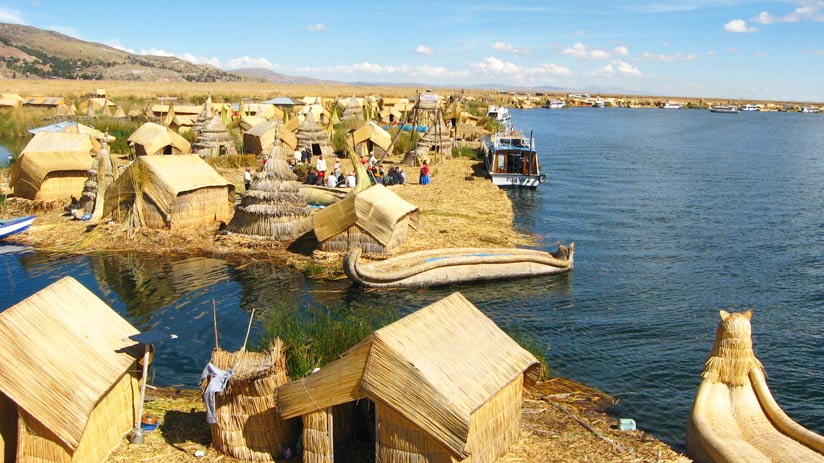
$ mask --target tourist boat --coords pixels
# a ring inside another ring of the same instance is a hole
[[[26,231],[30,226],[36,216],[32,215],[24,217],[2,220],[0,220],[0,239]]]
[[[495,120],[501,124],[504,128],[508,129],[512,126],[511,115],[506,107],[501,106],[491,105],[488,109],[486,116]]]
[[[760,107],[754,104],[746,104],[741,107],[741,111],[745,111],[749,112],[760,111]]]
[[[665,102],[663,106],[660,107],[663,109],[681,109],[682,107],[683,106],[679,103],[671,102],[667,101],[669,102]]]
[[[554,109],[561,109],[565,107],[566,106],[564,101],[560,100],[552,99],[554,100],[550,100],[547,104],[542,105],[543,108]]]
[[[366,263],[360,261],[362,250],[356,247],[351,249],[344,258],[344,272],[356,285],[366,288],[418,288],[479,281],[530,277],[568,272],[573,269],[574,243],[564,247],[559,241],[557,250],[553,252],[512,248],[459,248],[418,251],[383,260]]]
[[[799,112],[804,113],[819,113],[820,109],[816,107],[809,106],[805,106],[800,108]]]
[[[603,108],[605,107],[605,103],[603,99],[599,98],[598,98],[592,103],[592,107],[597,108]]]
[[[738,108],[734,105],[715,105],[710,108],[710,111],[716,113],[737,113],[739,112]]]
[[[487,174],[491,179],[494,185],[504,188],[514,187],[535,189],[540,184],[546,182],[546,175],[542,173],[540,164],[537,159],[537,155],[532,137],[528,139],[520,132],[510,128],[508,131],[495,133],[490,136],[485,137],[481,145],[481,151],[484,157],[484,162]]]

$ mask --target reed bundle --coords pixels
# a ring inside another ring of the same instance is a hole
[[[752,345],[750,317],[751,311],[740,314],[735,313],[730,314],[722,310],[722,321],[718,326],[715,341],[710,356],[706,362],[702,377],[714,383],[721,382],[731,386],[742,386],[748,383],[750,370],[755,369],[764,372],[763,366],[755,356]]]
[[[267,351],[260,353],[242,351],[228,352],[218,349],[213,351],[211,362],[222,370],[234,369],[235,373],[229,380],[227,388],[220,394],[216,395],[216,413],[217,423],[210,425],[212,434],[213,446],[220,452],[242,460],[253,461],[273,461],[281,456],[284,446],[292,444],[298,432],[295,420],[284,420],[279,417],[276,405],[277,388],[288,381],[282,343],[277,338]]]

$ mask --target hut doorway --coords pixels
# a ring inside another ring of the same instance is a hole
[[[18,421],[17,423],[18,414],[17,405],[4,394],[0,392],[0,454],[3,458],[2,461],[7,462],[14,462],[16,459],[18,436]]]
[[[316,143],[312,143],[311,146],[311,151],[313,156],[319,156],[323,154],[321,148],[320,144]]]
[[[173,149],[172,145],[168,145],[163,148],[163,154],[166,155],[172,155],[173,153]]]
[[[333,407],[334,425],[334,461],[341,461],[362,463],[375,462],[376,434],[376,410],[374,402],[365,397],[355,402],[346,403]]]

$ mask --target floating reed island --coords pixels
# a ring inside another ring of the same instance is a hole
[[[512,206],[505,194],[481,175],[481,162],[470,149],[480,133],[499,128],[484,115],[489,101],[471,95],[428,98],[436,112],[431,125],[437,130],[403,131],[403,125],[413,125],[417,94],[405,97],[275,98],[271,104],[202,100],[203,91],[189,103],[125,105],[131,120],[107,104],[86,106],[85,119],[124,128],[111,146],[112,180],[97,136],[89,133],[76,150],[77,166],[60,166],[61,155],[48,156],[31,171],[20,161],[20,177],[40,182],[65,177],[70,189],[56,181],[48,199],[7,198],[4,213],[37,212],[39,224],[19,239],[38,248],[65,252],[116,251],[213,256],[242,262],[252,257],[279,260],[306,271],[321,266],[330,274],[341,275],[344,254],[353,247],[372,257],[400,256],[437,248],[511,249],[526,245],[541,245],[540,239],[514,231]],[[123,436],[107,461],[192,461],[197,450],[213,461],[267,461],[299,456],[305,461],[359,461],[348,456],[365,452],[367,461],[405,462],[410,461],[541,461],[557,456],[559,461],[685,461],[681,455],[642,433],[617,431],[602,413],[610,397],[560,378],[536,383],[536,358],[507,336],[462,296],[454,295],[375,332],[314,374],[290,379],[283,365],[285,355],[277,343],[265,353],[212,351],[213,376],[232,370],[223,393],[216,393],[213,423],[207,423],[201,399],[181,391],[156,391],[145,409],[159,418],[161,433],[147,433],[144,445],[129,445]],[[356,188],[335,192],[322,212],[309,213],[303,188],[294,181],[306,179],[322,152],[330,174],[337,152],[343,173],[358,171]],[[409,170],[406,184],[373,185],[356,153],[377,153],[382,166]],[[134,358],[121,358],[126,376],[106,365],[104,378],[94,383],[100,392],[118,382],[135,384]],[[72,196],[82,196],[84,217],[94,198],[93,221],[76,220],[62,212],[77,205]],[[563,272],[572,268],[573,245],[553,254],[550,263]],[[430,160],[432,184],[418,185],[416,164]],[[57,98],[57,108],[43,110],[70,116],[73,102]],[[14,413],[5,417],[3,432],[15,426],[18,410],[9,407]],[[67,441],[70,452],[82,426],[74,423]],[[309,161],[288,156],[296,148],[311,152]],[[242,187],[247,166],[253,174],[249,191]],[[251,151],[237,145],[249,131]],[[117,400],[136,409],[129,394]],[[239,154],[228,155],[231,136]],[[126,429],[127,420],[119,417],[116,429]],[[108,436],[100,452],[110,452]],[[86,398],[93,401],[103,396],[95,392]]]

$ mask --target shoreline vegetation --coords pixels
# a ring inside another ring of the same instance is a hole
[[[285,264],[316,279],[343,279],[341,253],[320,252],[311,232],[291,244],[219,234],[220,223],[182,231],[129,229],[113,221],[92,226],[81,220],[73,220],[65,210],[70,201],[39,202],[10,197],[2,203],[2,218],[34,213],[38,217],[28,232],[14,237],[13,241],[43,251],[68,253],[129,252],[217,257],[237,265],[254,260],[268,260]],[[520,440],[499,462],[577,461],[582,462],[630,461],[643,462],[690,462],[688,458],[641,430],[623,431],[616,429],[617,418],[609,415],[609,407],[618,402],[606,394],[569,379],[552,376],[524,394]],[[512,204],[505,192],[484,178],[482,162],[468,149],[460,149],[452,159],[433,163],[431,185],[418,185],[417,172],[409,166],[409,184],[388,187],[402,198],[422,209],[417,232],[396,253],[447,247],[524,247],[541,245],[541,237],[514,229]],[[104,86],[112,99],[155,101],[160,95],[174,95],[183,100],[203,100],[209,90],[227,101],[243,98],[264,99],[278,94],[334,96],[365,92],[412,97],[414,89],[277,85],[246,83],[183,84],[177,83],[50,81],[0,81],[0,92],[55,94],[75,99]],[[220,454],[209,446],[211,437],[199,391],[159,388],[149,394],[145,411],[157,415],[161,425],[156,432],[147,432],[143,445],[130,445],[125,437],[108,462],[159,461],[240,461]],[[210,162],[240,192],[244,192],[243,172],[247,166],[259,168],[255,156],[236,156]],[[24,135],[31,125],[39,116],[0,124],[0,136]],[[311,367],[312,355],[295,360],[304,374]],[[402,156],[390,155],[383,161],[386,167],[400,165]],[[342,171],[354,170],[348,157],[341,156]],[[128,153],[128,148],[114,144],[113,155]],[[124,121],[123,131],[111,130],[124,140],[129,128]],[[199,449],[205,452],[204,458],[194,456]],[[530,339],[517,339],[528,345]],[[300,328],[292,327],[294,336]]]

